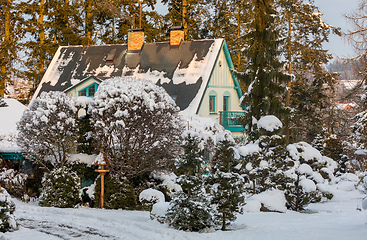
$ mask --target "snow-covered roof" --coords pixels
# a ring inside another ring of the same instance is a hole
[[[16,123],[19,121],[22,116],[24,111],[27,107],[15,99],[3,99],[6,103],[8,106],[4,107],[0,107],[0,135],[6,135],[16,133],[17,129]]]
[[[33,99],[37,97],[42,91],[62,91],[78,84],[87,77],[96,77],[102,80],[109,78],[121,76],[131,76],[140,79],[147,79],[162,87],[167,91],[169,95],[176,98],[176,102],[180,109],[188,114],[193,114],[197,113],[201,100],[209,81],[211,74],[220,51],[225,41],[222,39],[206,40],[184,41],[177,47],[172,47],[169,42],[153,43],[145,43],[140,51],[136,52],[129,52],[126,44],[120,44],[96,46],[63,46],[58,49],[41,82],[34,95]],[[106,61],[107,57],[114,56],[113,61]]]

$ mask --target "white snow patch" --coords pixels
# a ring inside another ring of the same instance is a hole
[[[263,204],[264,206],[270,210],[272,210],[282,212],[286,212],[287,208],[286,207],[286,201],[285,196],[283,191],[277,190],[269,190],[256,195],[255,195],[251,197],[251,200],[256,200]]]
[[[149,202],[156,202],[154,203],[161,202],[165,202],[165,198],[163,193],[160,191],[150,188],[142,191],[139,196],[139,201],[141,202],[145,200]]]
[[[282,122],[275,116],[273,115],[267,115],[269,116],[264,116],[260,118],[260,119],[257,123],[257,127],[260,129],[264,129],[270,132],[273,132],[282,128],[283,126]]]

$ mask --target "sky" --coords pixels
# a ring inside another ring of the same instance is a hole
[[[348,14],[357,8],[358,4],[360,0],[315,0],[315,5],[319,7],[320,12],[323,14],[323,19],[326,23],[335,27],[341,27],[342,32],[346,32],[352,28],[351,24],[347,20],[344,16],[344,14]],[[331,35],[329,39],[329,43],[324,44],[324,48],[329,50],[329,52],[335,56],[342,57],[349,57],[353,56],[353,49],[347,41],[346,39],[340,37],[335,35]]]
[[[357,8],[359,0],[315,0],[315,5],[319,7],[320,12],[323,14],[323,18],[326,23],[335,27],[340,27],[342,32],[346,32],[352,27],[348,22],[344,16],[344,14],[349,13]],[[336,35],[330,35],[329,43],[324,44],[324,48],[329,50],[330,53],[335,57],[349,57],[353,56],[353,49],[347,41],[347,40]],[[162,13],[166,13],[167,8],[159,3],[158,2],[157,10]]]

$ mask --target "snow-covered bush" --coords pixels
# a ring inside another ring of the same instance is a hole
[[[112,163],[111,168],[111,174],[122,179],[124,177],[130,178],[143,175],[158,169],[168,169],[173,167],[173,159],[178,155],[179,151],[178,142],[181,131],[181,121],[177,114],[179,110],[172,98],[168,95],[164,89],[152,83],[151,81],[117,77],[106,80],[100,84],[94,100],[90,107],[92,118],[94,124],[96,136],[100,145],[104,146],[106,153]]]
[[[216,143],[216,152],[213,158],[213,164],[212,171],[208,177],[210,185],[211,204],[215,206],[214,220],[217,225],[220,225],[222,230],[226,230],[227,226],[236,219],[236,213],[242,213],[242,205],[244,205],[244,199],[243,195],[244,189],[243,187],[244,181],[243,177],[238,174],[239,170],[240,170],[239,157],[234,146],[235,142],[229,131],[225,131],[217,135]]]
[[[22,199],[24,199],[26,193],[25,190],[25,184],[28,177],[28,175],[20,172],[13,169],[9,169],[3,168],[0,173],[0,185],[4,187],[7,191],[9,193],[13,196]]]
[[[120,180],[109,174],[105,176],[104,195],[104,208],[111,209],[121,209],[136,210],[136,198],[133,187],[130,182],[126,179]],[[100,203],[101,184],[101,180],[99,176],[96,183],[94,198],[96,203]],[[98,204],[95,205],[98,206]]]
[[[258,128],[263,135],[256,141],[238,148],[239,153],[243,158],[241,172],[250,180],[245,186],[249,193],[258,194],[273,189],[277,189],[284,192],[288,208],[297,211],[302,210],[307,204],[320,201],[324,197],[329,198],[333,197],[330,193],[321,191],[316,184],[327,182],[332,182],[336,179],[333,174],[337,168],[337,163],[328,157],[322,156],[320,152],[307,143],[303,142],[292,144],[285,146],[285,138],[269,131],[274,129],[279,132],[280,128],[275,126],[281,126],[280,120],[276,120],[272,117],[271,121],[259,121],[260,125]],[[265,126],[270,123],[270,126]]]
[[[62,92],[43,92],[40,96],[33,101],[28,109],[24,111],[23,115],[17,126],[19,131],[17,142],[22,149],[22,151],[26,154],[27,158],[47,168],[47,165],[45,161],[46,157],[54,163],[65,164],[68,158],[68,153],[75,149],[77,137],[76,118],[77,109],[73,99]]]
[[[15,230],[17,229],[17,225],[14,217],[13,214],[15,210],[15,205],[10,196],[6,191],[6,190],[0,187],[0,232],[5,232]]]
[[[49,207],[71,208],[76,206],[77,204],[81,202],[80,197],[80,179],[74,171],[69,167],[65,165],[57,165],[50,173],[46,173],[42,180],[42,188],[39,202],[40,206]]]
[[[165,202],[165,197],[163,193],[157,190],[150,188],[142,191],[139,195],[139,200],[143,207],[148,210],[151,211],[153,205],[158,202]]]
[[[213,210],[210,204],[210,197],[205,192],[204,186],[205,180],[202,176],[187,176],[183,175],[179,178],[178,182],[184,190],[174,195],[166,214],[166,219],[169,224],[175,228],[179,230],[190,231],[200,231],[204,229],[214,227],[213,214]]]

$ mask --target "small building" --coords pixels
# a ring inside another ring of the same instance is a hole
[[[232,71],[234,68],[225,39],[219,39],[184,41],[184,31],[180,28],[171,29],[169,42],[144,43],[144,29],[136,29],[129,31],[128,44],[119,44],[88,46],[61,46],[57,51],[32,99],[37,97],[43,91],[62,91],[71,96],[82,96],[93,97],[100,82],[111,77],[130,76],[139,79],[147,79],[164,88],[174,100],[184,115],[190,115],[197,114],[202,117],[214,118],[235,136],[243,136],[243,128],[238,122],[238,117],[244,115],[244,110],[238,105],[242,94],[239,83]]]

